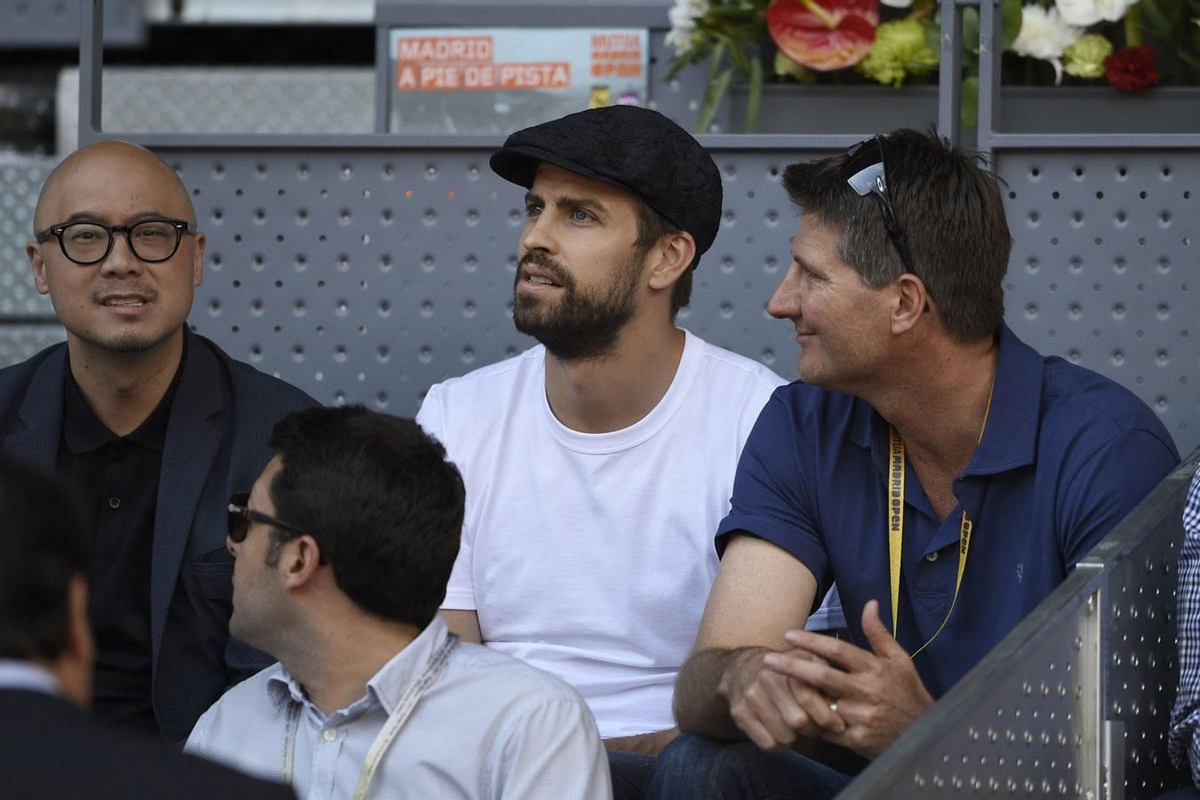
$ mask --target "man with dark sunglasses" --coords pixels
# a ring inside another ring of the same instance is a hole
[[[462,479],[442,448],[413,422],[354,407],[311,409],[288,415],[272,430],[271,445],[277,452],[249,493],[234,496],[229,503],[229,548],[235,556],[232,634],[276,656],[278,663],[230,690],[198,721],[186,750],[261,777],[281,779],[303,797],[436,798],[440,800],[605,800],[611,796],[607,763],[595,722],[582,697],[561,681],[516,659],[458,639],[437,613],[461,542],[465,491]]]
[[[931,135],[905,130],[863,141],[842,156],[787,167],[782,183],[801,213],[789,271],[767,305],[769,313],[796,325],[800,381],[776,391],[755,425],[741,457],[729,514],[717,530],[723,559],[693,653],[679,674],[673,704],[683,735],[659,757],[650,797],[826,798],[835,796],[866,761],[879,755],[1050,592],[1088,551],[1179,462],[1165,427],[1133,393],[1086,369],[1040,355],[1017,339],[1004,322],[1003,287],[1011,243],[997,180],[971,155]],[[814,636],[801,630],[817,596],[836,580],[849,627],[849,642]]]
[[[143,147],[111,140],[90,145],[67,157],[47,178],[34,212],[33,239],[26,248],[38,292],[49,295],[68,340],[0,373],[0,453],[61,477],[84,498],[96,543],[88,609],[97,644],[94,713],[111,723],[173,741],[184,740],[198,716],[224,689],[270,662],[267,657],[229,639],[231,559],[224,548],[224,511],[231,489],[248,487],[269,458],[266,441],[271,425],[286,412],[314,404],[303,392],[231,359],[210,341],[189,331],[185,321],[202,276],[205,245],[188,192],[172,169]]]

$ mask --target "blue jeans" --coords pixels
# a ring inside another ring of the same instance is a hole
[[[723,741],[690,734],[682,734],[660,753],[651,771],[650,784],[645,796],[649,800],[782,800],[830,800],[852,780],[852,776],[795,753],[775,753],[762,750],[749,741]]]
[[[646,788],[651,770],[655,762],[655,756],[634,752],[606,750],[612,782],[614,800],[642,800]]]

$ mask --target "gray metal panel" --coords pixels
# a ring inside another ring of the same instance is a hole
[[[5,22],[0,28],[0,47],[19,48],[45,48],[76,47],[80,39],[80,0],[0,0],[0,18]],[[145,42],[145,24],[140,0],[105,0],[104,36],[106,44],[117,46],[136,46]]]
[[[1181,532],[1179,516],[1200,451],[1196,451],[1079,564],[1075,572],[838,797],[844,799],[940,796],[946,794],[1099,798],[1150,798],[1187,781],[1166,759],[1165,734],[1176,682],[1174,610],[1175,563]]]
[[[27,359],[49,346],[65,340],[66,334],[62,327],[55,323],[53,324],[29,324],[0,326],[0,369],[18,363]]]
[[[32,282],[30,265],[24,251],[26,243],[32,238],[32,224],[34,208],[43,182],[59,159],[52,157],[2,156],[0,160],[0,324],[7,318],[53,317],[54,313],[48,297],[37,294]]]
[[[104,69],[102,128],[115,137],[125,132],[222,133],[230,132],[267,135],[301,132],[312,133],[365,134],[374,131],[375,74],[371,68],[138,68],[109,67]],[[76,148],[79,106],[79,69],[70,67],[60,73],[56,103],[58,152],[66,154]]]
[[[1124,786],[1126,798],[1151,798],[1189,782],[1188,772],[1174,769],[1166,755],[1167,730],[1178,678],[1175,617],[1178,554],[1183,535],[1181,511],[1200,453],[1198,449],[1129,515],[1141,525],[1123,524],[1083,559],[1085,568],[1098,567],[1105,570],[1101,601],[1103,621],[1103,694],[1100,701],[1114,734],[1108,748],[1114,763],[1122,765],[1124,774],[1114,777]]]
[[[1000,152],[997,167],[1008,184],[1007,211],[1015,242],[1006,284],[1007,320],[1020,337],[1044,353],[1056,354],[1106,375],[1134,391],[1160,415],[1183,453],[1200,444],[1200,381],[1196,368],[1200,345],[1200,282],[1200,242],[1196,238],[1196,222],[1200,217],[1200,158],[1194,151],[1080,152],[1048,151]]]
[[[839,796],[844,800],[864,798],[920,798],[952,795],[1100,797],[1100,778],[1094,744],[1098,731],[1098,671],[1100,615],[1097,606],[1097,577],[1095,571],[1079,570],[1063,584]]]

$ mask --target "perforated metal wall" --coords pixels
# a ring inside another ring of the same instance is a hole
[[[31,237],[33,214],[38,194],[45,179],[59,159],[51,157],[0,156],[0,325],[10,318],[53,318],[53,310],[48,297],[37,294],[32,281],[29,264],[24,251],[25,245]],[[0,341],[13,334],[0,327]],[[0,359],[0,365],[8,363]]]
[[[840,798],[916,798],[969,795],[973,796],[1101,798],[1101,790],[1095,743],[1099,733],[1097,659],[1099,655],[1100,616],[1095,581],[1089,573],[1078,572],[953,690],[891,749],[843,793]]]
[[[1200,215],[1200,155],[1195,151],[1103,151],[1081,152],[1043,150],[1000,153],[997,168],[1008,184],[1007,214],[1015,240],[1006,286],[1007,320],[1019,336],[1043,352],[1059,355],[1109,376],[1134,391],[1158,413],[1184,453],[1200,443],[1200,330],[1196,326],[1200,318],[1200,243],[1197,239]]]
[[[219,156],[186,152],[163,152],[191,188],[201,226],[209,236],[206,278],[191,319],[196,329],[218,341],[233,354],[301,386],[324,402],[361,401],[409,415],[415,411],[426,388],[432,383],[511,355],[532,344],[514,330],[509,317],[519,229],[523,222],[523,191],[496,178],[487,167],[488,150],[401,152],[358,150],[345,152],[227,152]],[[778,185],[780,169],[795,153],[718,154],[728,200],[721,235],[697,272],[692,307],[681,313],[679,322],[704,338],[758,358],[784,374],[792,373],[795,347],[790,327],[765,316],[765,301],[787,265],[788,240],[796,224]]]
[[[80,0],[0,0],[0,20],[5,21],[0,27],[0,47],[24,48],[45,47],[75,47],[80,37]],[[145,23],[140,0],[105,0],[105,14],[104,35],[106,43],[115,46],[130,46],[141,44],[145,37]]]
[[[370,68],[165,68],[111,67],[104,70],[103,128],[115,137],[123,132],[244,133],[267,135],[299,132],[359,134],[373,131],[375,76]],[[57,151],[65,155],[77,146],[79,101],[79,69],[70,67],[60,73],[56,98]]]
[[[1162,535],[1146,537],[1111,567],[1107,575],[1103,593],[1104,613],[1104,719],[1113,722],[1113,758],[1124,767],[1123,782],[1126,798],[1152,798],[1188,782],[1186,773],[1174,769],[1166,755],[1168,724],[1178,678],[1175,641],[1175,618],[1178,550],[1183,528],[1176,520],[1173,530],[1163,530]]]
[[[1182,535],[1180,512],[1200,451],[1196,451],[1080,563],[1076,571],[840,796],[844,800],[952,795],[1148,799],[1187,783],[1187,775],[1170,764],[1166,755],[1166,732],[1176,684],[1174,607],[1177,551]]]

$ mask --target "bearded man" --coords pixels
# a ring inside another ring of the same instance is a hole
[[[691,646],[718,564],[712,536],[729,505],[736,462],[759,412],[781,379],[762,365],[703,341],[675,325],[676,312],[689,302],[693,271],[720,228],[722,192],[718,168],[693,137],[656,111],[618,105],[577,113],[514,133],[489,162],[498,176],[527,189],[513,304],[515,326],[541,343],[520,355],[432,387],[417,418],[422,427],[442,441],[466,480],[467,496],[463,541],[442,609],[452,631],[552,672],[576,688],[589,704],[608,747],[616,797],[638,796],[655,754],[676,735],[670,702],[675,677]],[[827,615],[817,615],[812,627],[841,627]]]

